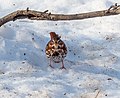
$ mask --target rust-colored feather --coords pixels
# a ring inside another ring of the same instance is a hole
[[[64,42],[60,39],[61,37],[57,34],[54,32],[50,32],[50,35],[51,39],[46,46],[46,50],[44,51],[46,51],[46,55],[50,60],[50,67],[54,68],[51,66],[51,61],[56,62],[54,63],[58,63],[62,62],[62,68],[61,66],[62,69],[65,68],[63,62],[63,61],[67,54],[67,48]]]
[[[55,38],[56,38],[60,39],[61,37],[57,34],[54,32],[50,32],[50,34],[51,40]]]

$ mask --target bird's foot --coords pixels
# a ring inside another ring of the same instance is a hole
[[[54,69],[55,68],[51,65],[49,65],[50,67]]]
[[[67,69],[63,66],[59,68],[61,69],[65,69],[65,70]]]

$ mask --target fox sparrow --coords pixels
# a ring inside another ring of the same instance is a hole
[[[62,65],[60,68],[61,69],[66,69],[64,66],[64,65],[63,61],[67,54],[67,48],[64,42],[60,39],[62,37],[60,36],[54,32],[50,32],[50,34],[51,40],[47,43],[45,53],[46,51],[46,55],[50,60],[50,65],[48,65],[52,68],[55,68],[51,65],[51,61],[55,62],[56,63],[60,63],[61,61]]]

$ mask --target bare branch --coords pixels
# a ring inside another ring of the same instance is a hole
[[[108,10],[97,11],[85,13],[75,14],[71,14],[67,15],[63,14],[52,14],[49,12],[48,14],[48,10],[46,10],[43,12],[42,12],[31,10],[30,11],[28,7],[26,10],[19,10],[9,14],[4,17],[0,18],[0,26],[1,26],[10,21],[14,21],[18,19],[22,19],[27,18],[31,20],[49,20],[53,21],[68,20],[78,20],[90,18],[99,17],[112,15],[116,15],[120,14],[120,5],[117,5],[117,2],[116,4],[111,6]]]

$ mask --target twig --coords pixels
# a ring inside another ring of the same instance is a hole
[[[1,26],[10,21],[14,21],[18,19],[22,19],[27,18],[31,20],[49,20],[54,21],[69,20],[78,20],[90,18],[99,17],[105,16],[116,15],[120,14],[120,5],[117,5],[117,3],[113,6],[112,6],[107,10],[97,11],[85,13],[75,14],[71,14],[67,15],[63,14],[51,14],[51,12],[48,13],[48,10],[46,10],[42,12],[31,10],[29,10],[29,6],[26,10],[19,10],[9,14],[1,18],[0,19],[0,26]]]
[[[100,90],[99,90],[96,95],[95,98],[97,98],[100,92]]]
[[[119,6],[116,2],[115,5],[110,6],[110,7],[107,12],[108,13],[109,13],[111,9],[115,11],[116,10],[120,7],[120,4]]]
[[[49,11],[47,10],[46,10],[42,13],[47,13]]]

